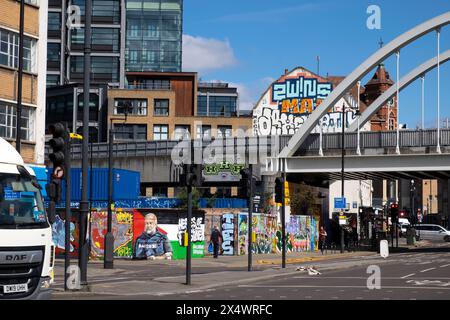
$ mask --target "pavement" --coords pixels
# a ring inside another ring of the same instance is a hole
[[[53,286],[53,299],[87,299],[93,296],[109,297],[126,296],[130,298],[146,296],[160,297],[177,294],[188,294],[232,284],[245,284],[253,282],[272,279],[298,273],[299,266],[312,266],[321,271],[342,269],[368,265],[375,259],[379,259],[379,254],[371,251],[361,251],[340,253],[339,251],[329,251],[324,254],[317,252],[286,253],[286,268],[281,268],[281,254],[252,254],[252,271],[248,272],[248,256],[219,256],[218,260],[210,256],[192,260],[191,284],[186,286],[186,260],[133,260],[115,259],[114,264],[114,269],[103,269],[103,261],[90,261],[88,265],[87,281],[88,285],[81,290],[72,290],[64,291],[63,281],[64,259],[57,259],[55,263],[55,282]],[[420,241],[414,246],[407,246],[403,239],[400,248],[393,251],[405,252],[429,245],[426,241]],[[76,260],[71,264],[77,264]]]

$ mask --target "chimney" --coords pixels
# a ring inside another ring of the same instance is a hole
[[[285,69],[284,71],[284,75],[287,75],[289,73],[289,69]]]

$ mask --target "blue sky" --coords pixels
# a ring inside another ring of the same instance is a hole
[[[184,0],[184,22],[183,67],[184,71],[198,71],[201,79],[207,81],[226,81],[238,86],[241,96],[241,108],[251,108],[270,83],[281,75],[285,68],[292,69],[298,66],[302,66],[315,72],[317,68],[316,56],[320,55],[320,75],[347,75],[378,49],[380,37],[386,43],[418,24],[450,10],[450,0],[389,0],[338,0],[304,0]],[[433,32],[416,42],[404,48],[401,52],[400,77],[437,54],[436,33]],[[421,86],[419,80],[400,93],[400,122],[412,127],[420,123],[421,115]],[[437,73],[435,70],[426,75],[426,104],[425,121],[426,127],[436,126],[437,94]],[[441,66],[441,117],[450,117],[450,62]],[[366,11],[370,5],[378,5],[381,10],[381,30],[369,30],[366,25],[369,15]],[[441,30],[441,52],[450,49],[450,25]],[[386,60],[386,66],[392,78],[396,78],[395,56]],[[369,75],[362,80],[363,85],[368,81]]]

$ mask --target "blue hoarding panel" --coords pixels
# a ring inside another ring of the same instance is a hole
[[[140,173],[135,171],[120,169],[113,169],[113,200],[125,200],[138,199],[140,192]],[[92,175],[90,170],[88,170],[88,200],[99,201],[108,201],[108,168],[92,168]],[[82,170],[79,168],[71,168],[71,201],[80,201],[82,194]],[[65,181],[63,178],[61,192],[61,202],[65,201]],[[49,181],[53,170],[51,167],[48,171],[48,177]]]

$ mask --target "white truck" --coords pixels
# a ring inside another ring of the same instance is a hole
[[[54,260],[55,255],[51,229],[44,206],[39,184],[38,184],[33,170],[25,164],[19,153],[4,139],[0,138],[0,299],[49,299],[51,295],[51,287],[54,277]]]

